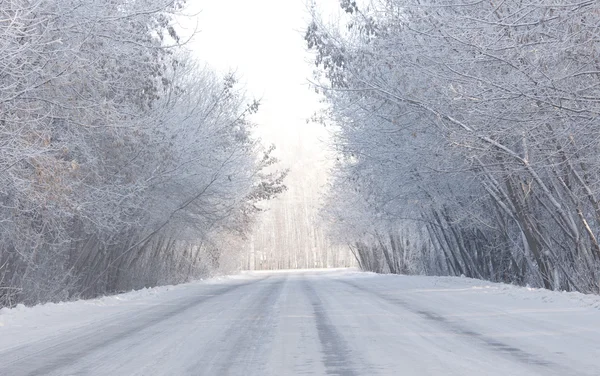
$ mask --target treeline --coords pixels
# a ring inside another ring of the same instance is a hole
[[[0,7],[0,307],[23,302],[28,304],[84,297],[153,285],[180,282],[209,273],[227,262],[225,251],[235,253],[234,245],[246,231],[257,209],[253,203],[272,197],[284,189],[282,172],[263,172],[275,159],[251,135],[248,117],[259,105],[245,100],[233,76],[221,78],[194,62],[185,51],[184,42],[174,28],[184,8],[183,0],[7,0]]]
[[[459,275],[540,287],[598,293],[600,286],[600,156],[600,4],[596,1],[533,0],[529,1],[395,0],[372,1],[364,6],[348,0],[340,1],[346,18],[340,25],[326,25],[316,12],[306,32],[307,45],[315,52],[317,69],[315,88],[323,93],[329,106],[324,120],[336,124],[335,145],[340,157],[332,179],[325,216],[330,220],[333,238],[350,245],[363,269],[385,272]]]
[[[347,247],[332,243],[326,235],[327,226],[323,226],[319,216],[319,204],[317,200],[319,187],[313,174],[311,181],[306,168],[292,168],[286,179],[288,190],[275,200],[271,201],[269,206],[257,222],[250,240],[246,245],[247,255],[243,268],[250,270],[325,268],[354,267],[357,263]]]

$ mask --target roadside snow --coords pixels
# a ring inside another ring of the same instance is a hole
[[[401,286],[402,292],[412,294],[427,293],[462,292],[466,294],[473,293],[477,295],[508,296],[515,299],[548,303],[555,303],[575,307],[589,307],[600,310],[600,295],[584,294],[576,292],[554,291],[538,288],[524,287],[501,283],[497,283],[465,277],[446,277],[412,276],[388,274],[384,275],[368,272],[350,271],[344,275],[339,277],[344,278],[352,274],[352,278],[376,278],[381,281],[389,281],[390,286]]]
[[[208,285],[221,284],[229,284],[253,278],[253,276],[247,274],[220,276],[178,285],[169,285],[136,290],[120,294],[101,297],[93,299],[54,303],[49,303],[28,307],[20,304],[13,308],[0,308],[0,351],[19,346],[30,341],[58,335],[89,325],[95,325],[105,320],[112,320],[115,316],[128,315],[152,306],[167,304],[171,301],[186,297],[191,292]]]

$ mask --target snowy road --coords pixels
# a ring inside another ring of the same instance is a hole
[[[325,272],[313,271],[245,274],[241,277],[209,283],[197,283],[165,289],[139,296],[134,294],[98,300],[0,311],[0,375],[375,375],[600,375],[600,297],[533,290],[461,278],[386,276],[337,270]]]

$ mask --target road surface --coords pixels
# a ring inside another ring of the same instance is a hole
[[[167,291],[158,296],[108,307],[96,304],[79,307],[76,303],[42,309],[41,317],[0,328],[0,375],[347,375],[511,375],[600,375],[600,307],[594,297],[531,290],[461,278],[403,277],[335,270],[326,272],[318,271],[247,273],[244,277],[211,284],[193,284],[182,290]],[[19,313],[5,311],[13,317]]]

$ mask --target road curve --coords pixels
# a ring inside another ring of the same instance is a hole
[[[428,279],[421,277],[396,277],[338,271],[301,271],[293,272],[254,273],[251,278],[238,280],[233,283],[200,285],[175,298],[162,297],[157,304],[108,316],[91,324],[9,348],[0,349],[0,375],[348,375],[600,375],[600,310],[577,306],[565,307],[563,303],[522,298],[521,289],[484,288],[473,282],[462,282],[458,279]]]

